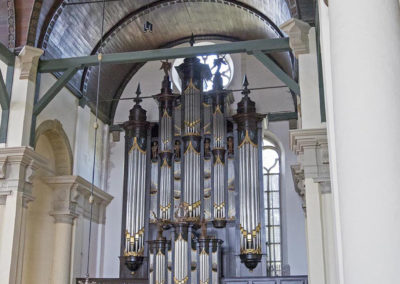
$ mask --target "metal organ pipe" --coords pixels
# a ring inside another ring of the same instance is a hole
[[[264,116],[256,113],[255,104],[249,97],[248,82],[245,76],[243,94],[244,96],[238,104],[237,113],[233,118],[237,125],[238,139],[237,155],[239,188],[240,209],[239,207],[240,222],[239,226],[240,232],[240,257],[242,262],[252,271],[261,260],[261,220],[259,212],[260,208],[260,179],[258,166],[259,152],[261,149],[257,143],[259,134],[257,126],[264,117]]]
[[[124,254],[125,263],[129,270],[135,271],[139,268],[143,261],[144,255],[145,227],[145,204],[143,201],[145,196],[147,183],[147,165],[148,161],[147,136],[149,124],[146,120],[146,111],[140,105],[140,87],[139,85],[136,93],[135,104],[130,112],[129,121],[125,122],[123,126],[126,133],[127,152],[125,157],[127,165],[127,178],[125,183],[126,199],[125,245]]]
[[[155,96],[155,98],[159,105],[159,154],[160,173],[159,182],[159,198],[160,202],[159,207],[159,217],[163,220],[171,220],[173,188],[173,139],[174,135],[173,122],[173,113],[174,103],[176,96],[172,93],[171,84],[168,73],[166,71],[162,84],[161,93]]]

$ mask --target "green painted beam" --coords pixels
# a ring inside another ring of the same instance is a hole
[[[102,60],[102,64],[119,64],[134,63],[179,58],[193,57],[198,55],[217,54],[247,53],[256,51],[265,52],[273,52],[290,51],[288,38],[278,38],[276,39],[271,39],[244,41],[220,44],[178,48],[172,48],[140,51],[109,54],[104,54]],[[97,54],[89,56],[70,58],[47,60],[40,60],[38,71],[44,73],[63,71],[72,68],[82,68],[96,65],[99,63]]]
[[[4,110],[8,110],[9,108],[10,101],[9,100],[9,95],[7,90],[5,80],[4,82],[4,77],[0,69],[0,101],[1,109]]]
[[[270,58],[262,51],[257,50],[250,53],[251,54],[255,57],[266,67],[284,83],[296,94],[300,94],[300,88],[297,82],[296,82],[284,71]]]
[[[15,60],[15,55],[6,47],[1,43],[0,44],[0,60],[4,62],[6,64],[10,66],[14,66]]]
[[[320,38],[320,29],[318,1],[316,3],[315,21],[316,23],[316,47],[317,51],[318,71],[319,90],[320,110],[321,122],[326,122],[325,98],[325,90],[323,79],[323,71],[322,62]]]
[[[7,139],[8,126],[9,118],[9,111],[10,103],[12,88],[14,73],[14,67],[10,65],[9,65],[7,69],[6,79],[5,86],[6,90],[5,92],[7,96],[5,101],[6,103],[7,104],[3,107],[2,105],[2,110],[0,128],[0,143],[6,143]],[[1,85],[5,84],[4,83],[2,75],[0,71],[0,81],[2,81]],[[2,90],[2,98],[4,94],[4,90],[2,85],[3,92]]]
[[[281,113],[271,113],[267,114],[268,120],[269,121],[281,121],[295,119],[297,120],[298,118],[298,114],[295,112],[287,112],[283,113],[283,112]]]
[[[40,114],[43,109],[51,102],[58,93],[68,82],[76,73],[78,69],[78,68],[71,67],[63,73],[63,74],[45,94],[35,105],[33,110],[33,114],[36,116]]]

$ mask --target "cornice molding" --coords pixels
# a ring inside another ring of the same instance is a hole
[[[79,176],[61,176],[43,177],[42,180],[54,190],[53,194],[53,210],[49,215],[56,216],[62,216],[67,215],[73,218],[77,217],[80,215],[86,218],[90,218],[90,206],[89,199],[91,195],[91,183]],[[98,223],[105,223],[105,209],[114,197],[95,186],[93,188],[93,220]],[[65,220],[64,216],[61,220],[61,221]]]
[[[296,18],[293,18],[279,26],[289,37],[289,44],[293,51],[293,52],[297,59],[299,55],[304,54],[309,54],[309,33],[311,26],[307,23]]]
[[[322,128],[320,129],[309,129],[291,130],[289,134],[290,136],[290,145],[291,149],[298,157],[297,173],[298,172],[303,170],[304,178],[312,178],[317,183],[323,184],[324,188],[321,192],[325,193],[330,191],[330,185],[329,188],[325,185],[330,184],[329,156],[327,134],[326,128]]]
[[[289,134],[290,138],[290,146],[292,151],[297,155],[303,154],[305,148],[310,147],[315,147],[319,145],[327,145],[328,143],[327,136],[327,132],[326,128],[321,128],[317,129],[306,129],[290,130]]]
[[[26,79],[30,79],[28,80],[33,81],[35,80],[39,59],[44,52],[42,49],[40,49],[26,45],[23,48],[17,57],[17,62],[18,62],[21,69],[20,77],[19,77],[21,80]]]

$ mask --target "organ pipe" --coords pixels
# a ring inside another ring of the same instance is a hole
[[[163,220],[170,220],[173,210],[173,188],[174,184],[173,161],[173,150],[174,152],[173,143],[174,139],[173,118],[174,103],[176,96],[172,94],[171,84],[168,73],[166,71],[162,84],[161,93],[155,96],[155,98],[159,105],[159,151],[158,151],[160,167],[159,184],[159,217]]]
[[[238,185],[240,205],[239,209],[240,249],[240,256],[242,261],[250,270],[254,269],[261,260],[261,219],[259,210],[260,206],[260,179],[258,166],[259,164],[259,155],[261,148],[257,145],[259,132],[258,134],[257,125],[265,116],[256,113],[255,103],[249,97],[248,82],[246,76],[244,82],[243,98],[238,104],[237,113],[233,118],[237,126],[238,144],[236,157],[236,161],[238,165]]]
[[[126,211],[125,234],[125,246],[124,251],[125,263],[131,271],[135,271],[139,268],[143,261],[144,256],[145,236],[145,202],[142,202],[145,198],[147,183],[147,167],[148,163],[147,138],[147,132],[150,124],[146,121],[146,111],[140,105],[141,100],[140,97],[141,92],[139,84],[136,92],[137,96],[134,100],[135,104],[130,113],[129,120],[123,125],[126,133],[127,153],[126,152],[127,177],[125,186],[126,194]]]
[[[208,66],[200,63],[199,59],[195,57],[193,58],[186,58],[182,64],[176,68],[181,79],[182,83],[182,90],[181,103],[183,107],[182,112],[183,149],[183,163],[182,167],[183,171],[181,200],[183,201],[183,205],[187,208],[187,221],[199,221],[203,213],[201,209],[202,205],[201,195],[202,187],[202,170],[201,150],[203,122],[202,117],[202,97],[203,81],[205,77],[210,76],[210,71]]]
[[[222,77],[219,71],[222,63],[221,59],[216,59],[215,64],[217,70],[213,80],[214,86],[213,102],[212,129],[213,150],[212,151],[214,164],[213,162],[213,225],[217,228],[222,228],[226,226],[227,207],[226,204],[227,179],[226,156],[226,125],[224,112],[225,106],[225,98],[227,94],[223,89]]]

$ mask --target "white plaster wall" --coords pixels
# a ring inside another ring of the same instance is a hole
[[[279,122],[269,122],[268,130],[274,134],[279,141],[282,152],[281,161],[282,161],[281,170],[281,193],[282,215],[282,228],[283,240],[286,241],[286,246],[283,247],[284,251],[284,256],[290,266],[291,271],[291,275],[307,275],[307,255],[306,246],[305,223],[305,218],[300,197],[295,191],[290,166],[297,163],[297,156],[290,150],[289,137],[289,121],[283,121]]]
[[[74,152],[74,160],[73,175],[79,175],[90,182],[92,181],[92,170],[94,155],[93,151],[94,147],[94,139],[95,133],[94,129],[95,117],[87,106],[84,108],[78,107],[76,125],[76,138],[75,143],[77,146]],[[99,127],[97,133],[96,160],[95,169],[94,184],[99,187],[101,186],[101,174],[102,170],[103,148],[104,123],[98,120]]]
[[[56,119],[60,121],[67,136],[71,147],[72,152],[74,152],[75,144],[76,124],[77,118],[78,104],[78,100],[67,88],[63,88],[49,104],[43,110],[37,117],[36,127],[39,127],[42,122],[48,120],[52,120]],[[56,78],[50,74],[41,74],[40,82],[39,97],[40,99],[44,95],[51,86],[56,82]]]
[[[122,202],[123,179],[124,159],[124,134],[121,133],[121,142],[110,142],[110,152],[109,169],[108,184],[109,192],[114,198],[107,208],[106,216],[105,237],[105,241],[104,260],[102,277],[119,277],[119,262],[121,239]]]
[[[0,233],[1,232],[3,232],[3,225],[4,215],[5,205],[0,204]],[[1,244],[1,239],[3,234],[1,233],[0,234],[0,242]],[[1,204],[2,201],[4,200],[0,201]]]

